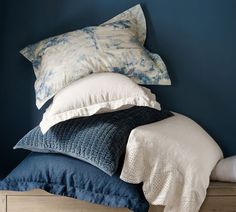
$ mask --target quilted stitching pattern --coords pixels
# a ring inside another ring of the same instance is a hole
[[[126,144],[131,130],[139,126],[158,121],[170,115],[170,112],[163,112],[147,107],[134,107],[129,109],[112,113],[101,114],[84,118],[73,119],[65,122],[60,123],[51,128],[47,133],[43,135],[39,126],[36,127],[21,139],[14,148],[22,148],[37,152],[49,152],[60,153],[74,157],[85,161],[99,168],[111,176],[116,172],[120,158],[125,149]]]

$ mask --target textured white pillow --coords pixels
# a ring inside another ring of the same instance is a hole
[[[44,134],[49,128],[58,123],[72,118],[79,117],[89,116],[94,114],[110,112],[129,108],[133,106],[146,106],[160,110],[160,104],[156,100],[155,95],[151,93],[149,89],[140,86],[134,82],[129,78],[123,75],[116,73],[97,73],[88,76],[79,80],[75,82],[69,86],[63,89],[54,97],[53,102],[46,111],[43,116],[43,119],[40,124],[41,129]]]
[[[236,156],[231,156],[233,157],[230,157],[220,160],[214,169],[211,175],[211,179],[217,181],[232,182],[236,182]]]
[[[209,177],[215,165],[222,157],[222,151],[214,140],[209,136],[207,132],[203,129],[195,122],[189,118],[183,115],[175,114],[176,115],[158,122],[141,126],[136,128],[131,131],[126,149],[126,154],[122,171],[120,177],[123,180],[130,183],[138,183],[143,182],[143,189],[145,197],[150,204],[157,205],[166,205],[165,211],[192,212],[196,212],[204,200],[206,194],[206,190],[209,184]]]

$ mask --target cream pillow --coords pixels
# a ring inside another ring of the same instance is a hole
[[[123,181],[134,184],[143,182],[142,186],[144,195],[149,203],[155,205],[165,205],[165,211],[178,212],[197,212],[205,198],[207,188],[209,184],[209,178],[212,170],[217,162],[221,159],[223,155],[221,150],[217,144],[206,131],[191,119],[183,115],[174,113],[176,115],[157,122],[137,127],[131,131],[126,148],[126,153],[124,163],[120,177]]]
[[[129,78],[123,75],[116,73],[96,73],[76,81],[67,87],[61,90],[54,98],[52,103],[44,114],[40,125],[42,133],[46,133],[49,128],[58,123],[74,118],[79,117],[89,116],[96,114],[110,112],[129,108],[133,106],[146,106],[160,110],[160,104],[156,100],[155,95],[151,93],[149,89],[141,87]]]
[[[214,169],[211,175],[211,179],[217,181],[232,182],[236,182],[236,156],[233,156],[220,160]]]

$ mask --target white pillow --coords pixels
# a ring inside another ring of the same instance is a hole
[[[40,124],[41,129],[42,133],[46,133],[47,130],[54,125],[60,122],[77,117],[89,116],[94,114],[103,113],[126,109],[136,105],[137,106],[146,106],[160,110],[160,104],[156,100],[155,95],[151,93],[149,89],[140,86],[127,77],[123,75],[116,73],[97,73],[88,76],[79,80],[78,80],[69,86],[63,89],[54,97],[53,102],[46,111],[43,116],[43,119]]]
[[[233,157],[230,157],[220,160],[214,169],[211,175],[211,179],[217,181],[232,182],[236,182],[236,156],[231,156]]]

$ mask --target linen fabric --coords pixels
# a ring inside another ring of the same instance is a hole
[[[135,107],[128,109],[111,113],[101,114],[82,118],[72,119],[58,124],[49,129],[47,133],[43,135],[39,126],[36,127],[27,134],[16,144],[15,149],[22,148],[37,152],[51,152],[65,154],[85,161],[97,167],[112,176],[117,170],[120,157],[124,152],[128,137],[132,129],[139,126],[158,121],[169,116],[169,112],[162,111],[162,112],[152,108],[144,107]]]
[[[214,140],[195,122],[188,117],[178,114],[158,122],[138,127],[131,132],[128,141],[124,163],[120,178],[125,181],[131,183],[138,183],[143,182],[143,188],[144,194],[149,203],[155,205],[165,205],[164,212],[198,212],[205,198],[207,189],[209,184],[210,175],[217,162],[221,159],[223,155],[221,150]]]
[[[160,104],[156,100],[155,95],[148,89],[138,85],[126,76],[116,73],[99,73],[97,74],[93,74],[83,78],[75,82],[63,89],[54,97],[53,102],[46,111],[40,124],[41,131],[44,134],[53,126],[58,123],[74,118],[86,116],[90,116],[96,114],[118,111],[119,110],[127,109],[133,106],[144,106],[154,108],[160,111]]]
[[[211,179],[215,181],[232,182],[236,182],[236,156],[230,156],[232,157],[225,158],[219,161],[214,169],[211,174]]]
[[[69,157],[57,154],[50,154],[32,153],[27,157],[4,179],[0,183],[0,190],[27,191],[34,189],[42,189],[52,194],[70,197],[86,201],[97,204],[105,205],[110,207],[121,208],[128,208],[135,212],[147,212],[149,206],[143,195],[141,185],[135,185],[126,183],[119,179],[119,173],[118,173],[111,177],[95,167],[85,162]]]
[[[51,98],[63,88],[75,81],[90,74],[100,72],[114,72],[126,75],[141,84],[170,84],[170,80],[167,71],[166,67],[159,55],[149,53],[143,46],[146,36],[146,27],[144,14],[139,4],[103,24],[99,26],[93,26],[70,32],[49,38],[39,42],[28,46],[21,51],[22,55],[32,62],[36,78],[35,86],[36,98],[36,104],[39,109]]]

